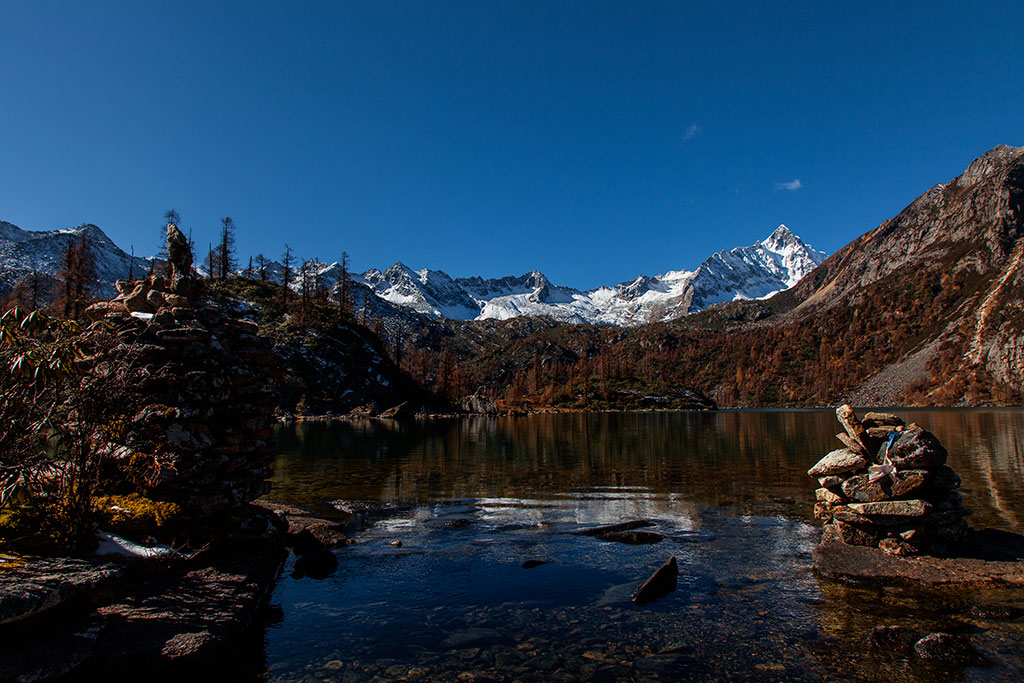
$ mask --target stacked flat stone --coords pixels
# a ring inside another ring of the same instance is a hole
[[[118,297],[112,301],[95,304],[86,311],[91,319],[109,322],[120,341],[110,355],[137,364],[144,378],[136,389],[143,398],[131,424],[106,448],[113,479],[121,478],[123,482],[151,499],[175,502],[193,517],[203,517],[250,502],[268,491],[271,471],[275,397],[278,383],[283,376],[282,364],[267,339],[258,336],[256,323],[230,318],[214,307],[194,307],[189,296],[196,282],[177,273],[171,280],[152,275],[141,281],[117,281]]]
[[[847,404],[837,409],[837,417],[845,431],[836,437],[846,446],[829,453],[808,471],[808,475],[817,479],[820,487],[816,492],[815,517],[825,521],[825,533],[847,544],[875,547],[891,555],[948,554],[967,540],[969,531],[965,518],[970,512],[963,507],[959,492],[960,478],[946,463],[947,451],[934,435],[915,424],[908,425],[898,416],[882,413],[867,413],[861,421]]]

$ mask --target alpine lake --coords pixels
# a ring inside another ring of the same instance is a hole
[[[290,557],[269,602],[275,617],[259,634],[258,679],[274,681],[619,681],[682,680],[849,681],[1022,680],[1024,666],[1024,590],[982,587],[907,588],[851,586],[819,580],[810,567],[821,529],[812,514],[816,484],[805,472],[825,453],[839,447],[833,410],[713,412],[546,414],[524,417],[476,417],[403,422],[381,421],[302,422],[278,428],[279,450],[270,500],[300,506],[328,519],[347,520],[330,501],[366,501],[382,507],[350,530],[355,543],[336,550],[338,570],[324,579],[290,577],[295,557]],[[1024,411],[1015,409],[941,410],[893,410],[933,432],[949,450],[949,465],[963,478],[961,490],[971,526],[1024,533]],[[965,635],[989,662],[984,666],[939,666],[902,651],[867,647],[865,633],[883,624]],[[663,540],[643,546],[604,541],[572,532],[637,519],[650,520]],[[676,591],[643,607],[631,602],[632,592],[673,555],[680,566]]]

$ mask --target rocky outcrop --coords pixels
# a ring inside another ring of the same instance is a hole
[[[145,378],[137,388],[142,406],[121,436],[110,441],[106,450],[113,480],[143,491],[148,498],[175,502],[195,519],[245,504],[267,492],[271,461],[276,388],[283,375],[280,362],[268,341],[259,336],[257,324],[227,316],[217,308],[194,304],[198,282],[182,274],[190,267],[190,257],[186,259],[174,245],[175,227],[167,240],[173,256],[171,281],[156,275],[140,281],[117,281],[119,297],[87,308],[88,317],[108,323],[117,331],[119,346],[110,352],[139,365]]]

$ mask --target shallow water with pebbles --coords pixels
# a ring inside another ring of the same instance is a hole
[[[821,534],[811,517],[814,485],[805,470],[832,447],[832,411],[762,411],[754,412],[547,415],[522,418],[476,418],[420,423],[349,422],[282,427],[272,498],[344,520],[328,500],[369,500],[399,504],[391,513],[352,528],[356,543],[336,551],[340,569],[327,579],[290,579],[288,565],[272,597],[283,618],[266,630],[263,649],[270,681],[485,680],[1013,680],[1024,672],[1024,595],[993,589],[910,590],[846,587],[819,581],[810,570],[812,550]],[[1023,532],[1024,460],[1015,436],[1024,436],[1023,411],[900,411],[935,432],[951,452],[950,464],[963,476],[965,502],[976,511],[972,524]],[[862,637],[877,625],[966,634],[991,664],[964,668],[931,665],[911,654],[866,649]],[[636,545],[605,541],[573,532],[632,519],[649,519],[661,542]],[[631,592],[672,555],[680,569],[676,591],[642,608],[631,601]]]

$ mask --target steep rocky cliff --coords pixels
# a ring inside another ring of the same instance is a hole
[[[869,400],[871,392],[896,395],[910,381],[924,382],[932,392],[959,375],[961,382],[997,382],[1021,390],[1024,386],[1024,310],[1022,304],[1024,238],[1024,148],[1000,145],[973,161],[961,175],[947,183],[935,185],[896,216],[839,250],[790,292],[796,305],[791,315],[800,318],[814,317],[833,307],[862,307],[867,293],[886,294],[890,310],[866,310],[865,315],[920,317],[917,343],[896,362],[878,369],[877,377],[867,379],[861,397]],[[911,283],[928,283],[922,289]]]

